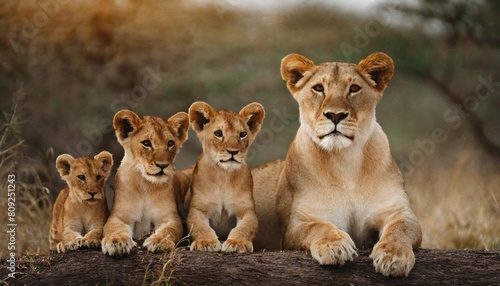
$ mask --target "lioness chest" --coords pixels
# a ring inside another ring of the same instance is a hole
[[[308,214],[308,216],[313,217],[319,221],[327,221],[332,223],[342,230],[347,232],[358,246],[372,246],[378,239],[378,232],[376,231],[375,220],[377,215],[386,204],[381,202],[376,196],[366,196],[367,192],[374,194],[380,193],[378,186],[370,186],[349,182],[341,184],[324,181],[310,185],[299,193],[297,193],[292,206],[292,212],[299,214]]]

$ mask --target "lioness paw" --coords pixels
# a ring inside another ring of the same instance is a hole
[[[253,245],[251,241],[236,240],[232,239],[227,239],[224,243],[221,250],[222,252],[233,253],[238,253],[253,252]]]
[[[126,254],[130,254],[131,249],[137,245],[135,241],[133,241],[131,237],[125,234],[126,235],[114,235],[103,238],[102,243],[102,252],[111,256],[120,256]]]
[[[407,276],[413,267],[415,263],[415,256],[412,249],[412,245],[392,244],[382,242],[378,242],[374,247],[370,256],[373,260],[373,264],[375,268],[376,272],[383,274],[385,276]]]
[[[198,239],[194,241],[193,242],[190,247],[190,250],[204,251],[215,252],[219,252],[221,249],[221,244],[218,240],[206,239]]]
[[[354,257],[358,256],[356,247],[354,243],[347,233],[343,234],[341,239],[334,240],[328,239],[323,239],[316,242],[312,244],[310,248],[311,254],[321,265],[344,265],[348,261],[352,261]]]
[[[149,237],[144,241],[143,246],[145,247],[151,252],[171,251],[175,248],[175,244],[174,241],[168,238],[164,238],[159,234],[154,234]]]

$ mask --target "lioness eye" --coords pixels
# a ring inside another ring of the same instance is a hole
[[[214,133],[215,136],[220,138],[220,136],[221,138],[223,134],[221,130],[216,130]]]
[[[243,138],[247,136],[247,132],[240,132],[239,136],[240,134],[240,138]]]
[[[173,140],[169,140],[167,144],[169,148],[173,147],[175,144],[175,142]]]
[[[151,143],[151,141],[149,140],[145,140],[141,142],[143,146],[148,148],[152,146]]]
[[[79,179],[83,181],[85,181],[85,176],[83,175],[79,175],[77,176],[78,178]]]
[[[361,88],[360,86],[356,85],[351,85],[350,88],[349,92],[352,93],[358,92]]]
[[[102,179],[102,176],[101,175],[97,175],[96,178],[97,182],[98,181]]]
[[[324,89],[323,85],[319,84],[314,85],[312,88],[314,88],[312,89],[318,92],[323,92],[324,90]]]

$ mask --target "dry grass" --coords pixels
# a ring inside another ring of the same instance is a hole
[[[8,118],[0,126],[0,196],[2,199],[0,201],[0,221],[7,223],[9,220],[7,209],[8,186],[8,175],[14,174],[16,178],[15,183],[15,202],[16,206],[15,217],[15,222],[17,225],[15,233],[15,248],[16,256],[20,257],[22,253],[31,252],[46,252],[48,249],[48,231],[52,206],[52,199],[47,188],[42,185],[38,172],[33,166],[29,159],[24,157],[21,152],[23,148],[23,141],[18,138],[17,131],[21,124],[22,112],[20,112],[20,98],[22,95],[22,91],[14,97],[12,113],[4,115]],[[7,258],[10,254],[9,241],[10,237],[3,231],[0,240],[0,258]]]
[[[429,166],[422,167],[413,175],[408,178],[406,186],[412,202],[412,207],[418,216],[424,232],[423,247],[427,248],[450,249],[500,249],[500,175],[490,171],[481,171],[476,158],[477,154],[460,155],[452,168],[441,168]]]

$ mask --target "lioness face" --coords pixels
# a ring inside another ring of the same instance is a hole
[[[382,93],[393,74],[393,62],[387,55],[380,53],[375,53],[362,60],[358,65],[346,63],[330,62],[317,65],[305,57],[295,54],[288,55],[282,60],[281,73],[290,91],[299,104],[301,125],[305,128],[310,138],[323,149],[327,151],[338,150],[351,146],[356,140],[361,141],[366,140],[371,132],[375,116],[375,108],[382,95]]]
[[[112,155],[108,152],[104,151],[92,158],[83,157],[75,159],[71,155],[65,154],[59,156],[56,160],[56,166],[63,180],[67,183],[70,188],[70,192],[80,201],[85,203],[92,204],[102,200],[105,198],[104,187],[106,181],[110,174],[110,172],[113,162]]]
[[[125,156],[130,156],[133,164],[141,173],[144,179],[155,184],[162,184],[167,182],[173,176],[174,172],[173,164],[176,155],[187,138],[187,131],[189,127],[189,123],[187,114],[183,112],[179,112],[167,120],[156,117],[146,116],[141,120],[134,112],[127,110],[122,110],[117,113],[114,118],[114,126],[118,140],[125,150]]]
[[[194,102],[189,110],[189,115],[190,121],[203,146],[203,152],[213,164],[229,170],[239,169],[245,160],[248,149],[259,131],[265,115],[262,105],[256,103],[252,103],[246,106],[238,113],[226,110],[222,110],[217,112],[207,104],[203,102]]]

